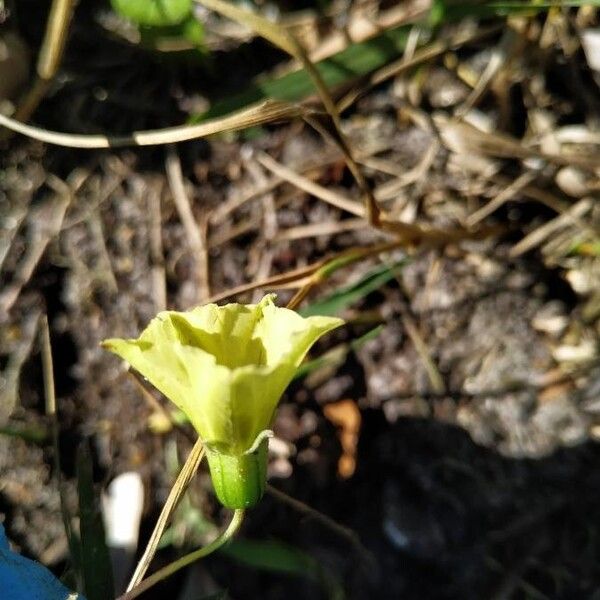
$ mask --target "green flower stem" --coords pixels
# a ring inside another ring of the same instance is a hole
[[[118,598],[117,600],[132,600],[159,582],[192,563],[211,554],[217,550],[231,539],[239,529],[243,521],[245,510],[239,509],[234,512],[233,518],[225,530],[212,542],[205,546],[193,552],[186,555],[164,567],[143,581],[138,585]]]

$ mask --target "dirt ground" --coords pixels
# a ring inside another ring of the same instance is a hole
[[[317,345],[314,356],[354,340],[381,324],[381,331],[337,363],[291,384],[273,426],[277,439],[270,465],[271,484],[355,532],[356,544],[270,494],[247,516],[241,538],[280,541],[311,556],[350,599],[600,598],[600,455],[599,274],[598,143],[600,73],[593,71],[579,42],[581,29],[598,27],[597,18],[573,9],[522,18],[368,89],[343,117],[343,127],[381,204],[394,219],[442,230],[486,231],[469,239],[411,243],[340,270],[312,292],[305,305],[359,280],[380,264],[394,265],[394,277],[344,310],[348,325]],[[4,142],[1,158],[0,365],[2,369],[2,425],[31,435],[0,435],[0,510],[8,535],[20,551],[63,573],[68,557],[46,413],[37,322],[47,314],[52,341],[60,431],[61,469],[68,501],[75,507],[75,449],[83,439],[91,443],[99,490],[118,474],[133,469],[143,476],[146,500],[140,544],[145,541],[173,480],[166,456],[176,446],[182,459],[191,446],[189,430],[164,426],[165,400],[138,381],[98,345],[104,337],[134,337],[162,307],[184,310],[242,285],[312,263],[344,250],[392,239],[357,216],[359,192],[339,150],[301,122],[285,122],[245,134],[228,134],[172,146],[84,151],[51,146],[16,136]],[[80,2],[61,70],[32,121],[57,131],[124,133],[182,123],[199,103],[244,87],[256,75],[284,62],[283,54],[255,38],[212,52],[208,63],[165,59],[124,41],[107,28],[102,2]],[[326,582],[247,567],[219,553],[196,566],[197,597],[225,588],[232,599],[334,597]],[[354,214],[306,191],[273,170],[272,160],[352,203]],[[192,485],[191,497],[208,524],[225,522],[203,471]],[[19,31],[31,49],[39,48],[45,13],[34,0],[21,0],[36,18],[19,22]],[[148,598],[176,597],[189,575],[177,575],[147,594]],[[471,94],[497,52],[503,59],[479,98]],[[454,118],[466,107],[484,128],[481,134]],[[171,545],[158,553],[156,567],[173,559],[181,550]],[[255,301],[270,287],[234,295],[236,301]],[[589,136],[568,142],[567,127],[576,125]],[[182,536],[184,548],[205,540],[202,532]],[[468,25],[453,24],[439,34],[449,38]],[[189,214],[176,203],[177,188],[187,198]],[[291,290],[277,290],[282,305],[292,296]],[[352,417],[360,422],[358,432],[349,432]]]

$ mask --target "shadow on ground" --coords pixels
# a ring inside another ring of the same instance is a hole
[[[590,443],[559,451],[545,459],[510,460],[475,444],[463,430],[430,420],[402,419],[390,427],[379,410],[365,413],[356,475],[348,482],[332,482],[318,491],[308,472],[298,467],[292,479],[279,486],[354,529],[375,559],[373,563],[353,550],[351,544],[268,497],[251,516],[244,533],[246,537],[283,540],[305,550],[341,582],[349,598],[455,599],[484,598],[597,598],[600,517],[596,509],[600,500],[600,446]],[[213,570],[222,584],[227,585],[234,599],[255,598],[258,589],[265,598],[319,598],[327,596],[318,587],[299,579],[260,573],[216,559]],[[289,520],[296,519],[297,527],[290,527]]]

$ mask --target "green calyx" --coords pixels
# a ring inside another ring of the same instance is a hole
[[[206,447],[208,463],[215,492],[219,500],[226,508],[235,509],[245,509],[253,507],[259,502],[263,495],[266,487],[267,471],[268,437],[264,437],[258,444],[255,449],[240,455],[229,455],[213,451]]]

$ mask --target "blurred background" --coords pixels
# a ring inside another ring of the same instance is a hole
[[[211,300],[253,302],[274,290],[282,306],[296,295],[301,313],[340,315],[348,324],[320,341],[281,401],[270,446],[269,491],[230,545],[147,591],[143,598],[320,599],[600,598],[600,353],[600,23],[598,2],[497,2],[329,0],[237,2],[236,7],[260,14],[303,50],[293,58],[261,29],[192,1],[0,0],[0,114],[54,132],[110,136],[106,148],[74,149],[70,137],[51,144],[0,128],[0,514],[8,537],[17,551],[46,565],[69,586],[99,600],[121,594],[194,440],[193,428],[162,396],[98,345],[106,337],[135,337],[160,309],[186,310]],[[151,572],[211,540],[230,517],[214,497],[206,467],[202,465],[164,533]],[[124,145],[112,138],[142,131],[216,122],[212,135],[176,144]],[[263,113],[267,98],[281,102],[277,119]],[[314,86],[314,64],[329,95]],[[235,120],[249,106],[255,120]]]

